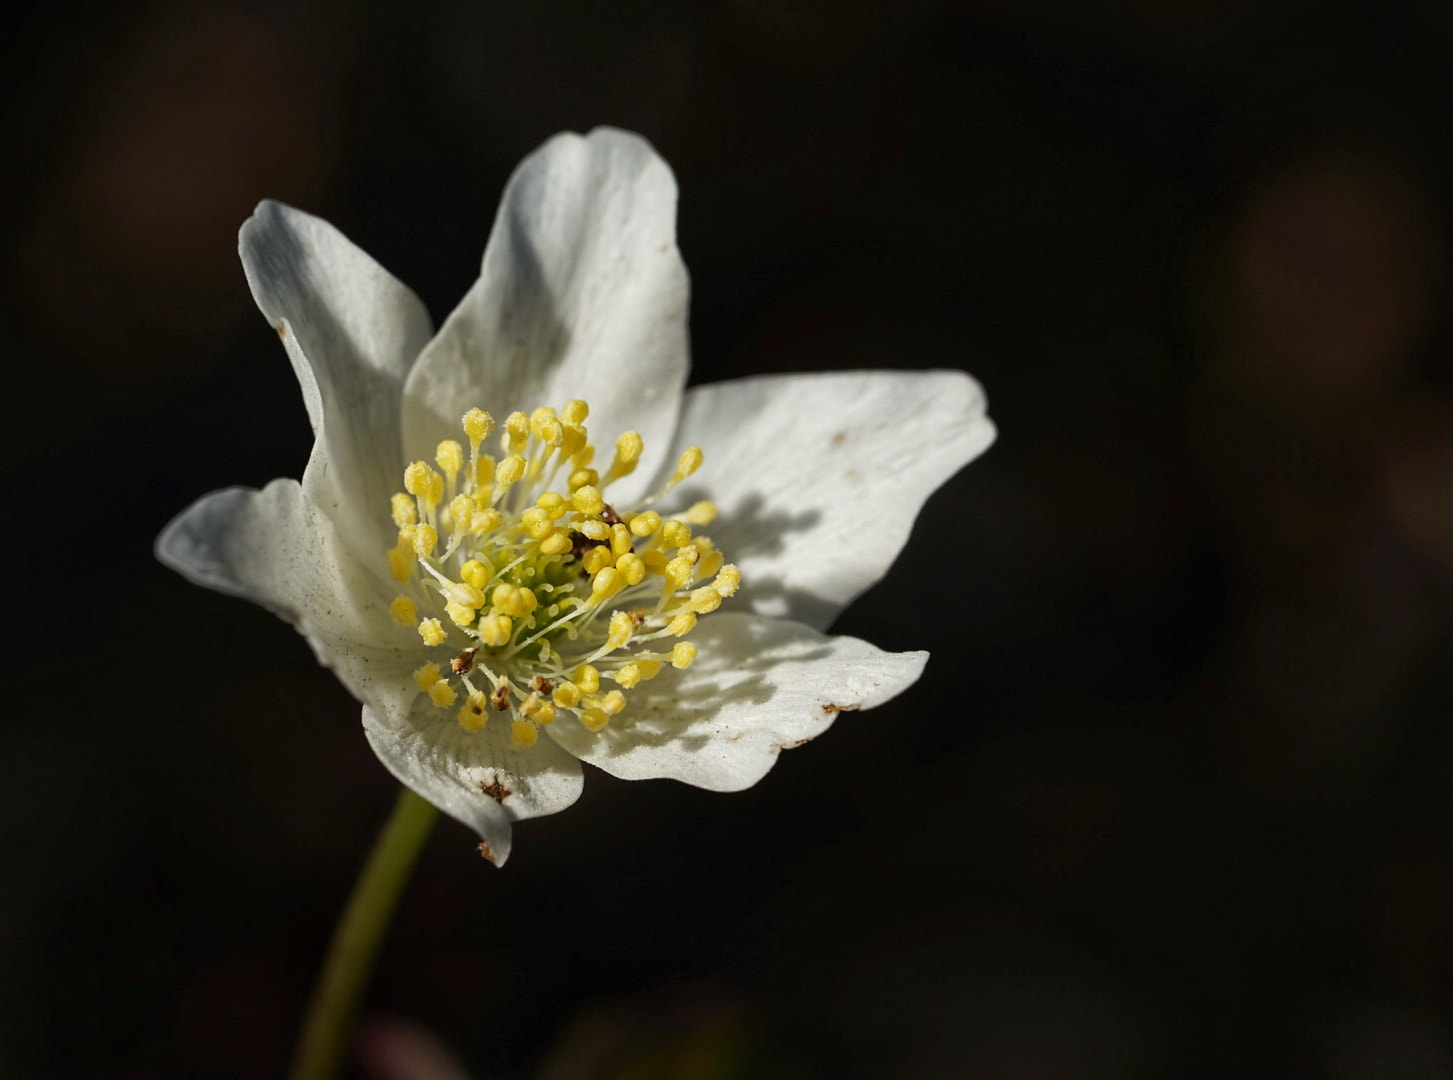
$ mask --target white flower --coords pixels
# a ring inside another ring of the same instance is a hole
[[[418,298],[325,222],[274,202],[263,203],[241,231],[240,252],[256,302],[282,338],[299,380],[317,441],[301,480],[210,493],[171,523],[157,540],[158,557],[197,583],[259,602],[292,623],[363,705],[363,726],[376,754],[401,782],[482,835],[485,856],[502,865],[510,850],[511,822],[563,810],[581,793],[583,760],[621,778],[671,777],[709,790],[742,790],[763,776],[781,752],[826,731],[838,712],[873,707],[917,680],[927,653],[888,654],[863,641],[822,632],[845,604],[882,577],[900,549],[925,498],[994,439],[978,385],[961,372],[808,374],[747,379],[686,389],[688,278],[675,242],[675,179],[641,137],[600,128],[585,137],[560,134],[524,161],[511,178],[486,248],[480,278],[436,335]],[[591,460],[598,435],[615,454]]]

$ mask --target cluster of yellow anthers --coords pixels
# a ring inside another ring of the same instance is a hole
[[[603,475],[592,467],[595,452],[584,425],[589,406],[578,399],[562,408],[511,413],[502,426],[500,458],[479,452],[495,426],[489,413],[474,407],[461,419],[469,450],[453,439],[437,445],[436,468],[417,460],[404,470],[404,490],[391,498],[399,543],[388,551],[389,569],[405,591],[390,606],[395,625],[415,628],[426,648],[447,650],[448,660],[427,662],[413,673],[418,685],[441,710],[461,701],[457,721],[468,731],[480,731],[492,710],[510,714],[513,744],[527,748],[538,740],[538,727],[573,714],[589,730],[598,731],[626,706],[625,692],[658,675],[665,664],[684,670],[696,658],[696,646],[682,638],[737,589],[741,576],[706,537],[691,530],[715,519],[716,507],[705,501],[665,518],[649,506],[699,468],[702,450],[688,449],[663,487],[635,506],[618,512],[603,495],[611,483],[635,471],[644,444],[638,432],[619,436],[614,459]],[[565,495],[552,487],[563,475]]]

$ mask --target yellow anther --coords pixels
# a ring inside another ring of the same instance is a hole
[[[502,515],[494,508],[476,509],[471,521],[470,532],[476,535],[484,535],[497,529],[501,525]]]
[[[507,418],[504,425],[504,432],[501,437],[501,446],[507,454],[518,455],[524,448],[528,440],[530,429],[529,417],[525,413],[517,411],[510,414]]]
[[[478,588],[466,582],[460,582],[451,584],[444,588],[444,594],[447,600],[465,607],[477,609],[484,606],[485,600],[484,593]]]
[[[691,538],[691,530],[684,522],[673,518],[663,522],[660,532],[660,544],[666,548],[676,548],[689,543]]]
[[[556,710],[554,705],[544,699],[537,693],[531,693],[519,707],[519,713],[539,724],[551,724],[556,717]]]
[[[591,519],[580,523],[579,530],[581,534],[594,541],[603,541],[608,540],[611,534],[611,527],[599,519]]]
[[[407,627],[415,625],[417,617],[417,606],[413,600],[405,596],[400,596],[393,600],[390,606],[390,616],[395,625],[401,627]]]
[[[415,564],[410,550],[400,547],[390,548],[387,554],[391,576],[402,584],[409,581]]]
[[[563,436],[563,428],[556,416],[554,410],[546,407],[536,408],[530,419],[530,430],[533,435],[548,447],[554,448],[560,446]]]
[[[458,474],[464,463],[463,449],[457,441],[451,439],[447,439],[440,442],[436,449],[436,461],[452,488]]]
[[[701,548],[697,543],[684,545],[678,549],[677,558],[685,560],[693,567],[697,567],[701,559]]]
[[[612,566],[607,566],[596,574],[592,582],[592,599],[601,602],[609,599],[621,590],[626,584],[625,577]]]
[[[606,714],[611,716],[619,714],[626,707],[626,697],[620,690],[611,690],[600,699],[599,706]]]
[[[539,733],[535,725],[527,720],[514,720],[511,726],[511,739],[514,746],[524,749],[534,746],[538,739]]]
[[[517,454],[511,454],[498,463],[495,473],[495,481],[500,490],[515,483],[524,475],[526,464],[523,458]]]
[[[641,671],[641,680],[646,681],[654,678],[659,674],[663,667],[662,660],[647,660],[636,661]]]
[[[565,498],[555,491],[547,491],[540,496],[537,501],[537,507],[544,511],[552,521],[557,521],[567,513],[569,506]]]
[[[574,683],[583,693],[592,694],[599,690],[600,682],[599,670],[590,664],[581,664],[571,676]]]
[[[513,624],[508,616],[501,614],[493,614],[478,617],[476,629],[480,642],[487,647],[502,647],[508,643],[513,631]]]
[[[617,558],[632,550],[633,542],[632,534],[627,526],[622,523],[617,523],[611,526],[611,535],[610,542],[613,553]]]
[[[506,582],[496,586],[490,596],[491,605],[494,612],[512,616],[520,616],[526,613],[524,597],[525,590]]]
[[[690,594],[689,608],[699,614],[707,614],[717,609],[721,605],[722,597],[714,588],[707,586],[695,590]]]
[[[642,673],[639,664],[633,662],[622,665],[613,675],[614,680],[624,688],[630,689],[638,685],[642,678]]]
[[[542,554],[551,555],[559,555],[564,554],[572,549],[573,545],[567,532],[563,530],[556,529],[540,543],[540,550]]]
[[[441,679],[432,685],[427,692],[432,702],[439,707],[446,707],[454,703],[457,699],[457,694],[447,681]]]
[[[471,530],[473,517],[476,505],[475,501],[470,495],[460,494],[452,499],[448,506],[446,523],[453,532],[467,532]]]
[[[637,463],[643,450],[643,440],[639,433],[634,431],[628,431],[619,436],[616,443],[617,451],[617,460],[632,467]]]
[[[487,721],[487,697],[483,692],[473,691],[468,697],[465,703],[458,712],[458,721],[465,730],[472,732],[482,729]]]
[[[426,692],[436,683],[440,681],[442,675],[439,667],[436,663],[430,662],[413,671],[412,676],[419,689]]]
[[[628,642],[634,631],[634,625],[630,615],[623,611],[612,612],[609,622],[609,627],[605,646],[612,651],[622,647]]]
[[[721,568],[712,586],[723,598],[729,597],[735,594],[741,584],[741,574],[737,566],[729,564]]]
[[[425,645],[432,647],[443,643],[447,638],[447,634],[438,618],[429,618],[421,621],[418,625],[418,631]]]
[[[662,520],[657,512],[653,510],[648,510],[642,513],[633,516],[629,524],[629,529],[634,536],[640,538],[647,537],[661,528]]]
[[[433,474],[431,467],[425,462],[421,460],[410,463],[404,471],[404,486],[407,493],[418,498],[422,498],[430,488],[430,478]]]
[[[715,574],[722,568],[724,561],[721,551],[713,550],[707,553],[698,565],[697,570],[700,576],[704,578]]]
[[[572,682],[562,682],[553,690],[552,701],[558,706],[566,708],[572,708],[579,704],[581,697],[581,690]]]
[[[481,590],[489,580],[490,572],[486,565],[475,559],[470,559],[463,564],[460,569],[460,576],[464,582]]]
[[[588,436],[585,427],[565,423],[559,452],[562,459],[567,460],[575,458],[583,450],[587,447]]]
[[[453,623],[461,628],[469,626],[474,620],[478,609],[454,602],[447,602],[445,606],[446,613]]]
[[[617,438],[615,458],[602,482],[602,486],[633,472],[639,461],[643,448],[643,440],[638,432],[628,431]]]
[[[414,554],[420,557],[427,557],[431,555],[437,543],[438,538],[437,529],[424,523],[414,527],[412,546]]]
[[[415,501],[410,495],[400,492],[391,497],[391,508],[392,518],[396,526],[401,527],[417,523],[417,505]]]
[[[580,720],[583,726],[590,732],[598,732],[609,724],[609,716],[602,709],[595,707],[583,709],[580,715]]]
[[[471,449],[477,453],[479,444],[491,433],[494,425],[493,418],[488,412],[476,407],[469,410],[462,418],[462,427],[471,445]]]
[[[586,573],[595,576],[606,568],[610,567],[612,563],[612,555],[609,547],[603,545],[594,547],[588,550],[582,560],[582,566]]]
[[[679,516],[688,523],[699,526],[709,524],[716,519],[718,511],[716,505],[708,500],[703,500],[694,504]]]
[[[492,456],[485,455],[478,458],[475,464],[475,485],[481,489],[493,483],[496,475],[496,462]]]
[[[646,572],[646,566],[640,557],[631,553],[627,553],[620,556],[616,563],[616,569],[624,576],[627,585],[637,585],[644,579]]]
[[[570,500],[573,506],[579,513],[589,515],[596,515],[601,513],[604,507],[604,500],[599,489],[591,485],[586,485],[575,489]]]
[[[553,524],[545,511],[536,506],[525,511],[521,516],[521,528],[531,539],[540,540],[549,535],[553,528]]]
[[[560,411],[560,418],[567,424],[574,426],[581,426],[589,415],[589,406],[584,400],[574,399],[566,404]]]
[[[697,647],[689,641],[681,641],[674,646],[670,655],[670,662],[673,667],[679,670],[683,670],[691,665],[697,657]]]
[[[692,561],[685,558],[678,557],[670,560],[662,570],[662,575],[665,581],[666,593],[673,593],[682,589],[691,582],[694,569]]]
[[[673,617],[668,623],[666,629],[670,636],[681,637],[690,632],[696,626],[697,616],[693,611],[685,611]]]
[[[655,549],[647,549],[638,553],[648,573],[660,575],[668,562],[663,553]]]
[[[700,447],[691,447],[682,453],[678,461],[676,469],[672,479],[677,480],[683,479],[695,473],[702,463],[704,455]]]
[[[592,486],[599,483],[599,475],[596,470],[589,468],[577,468],[568,479],[568,486],[573,491],[585,486]]]

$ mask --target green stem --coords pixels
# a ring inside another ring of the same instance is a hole
[[[331,1080],[338,1075],[352,1035],[356,1014],[384,933],[422,847],[439,812],[408,788],[404,788],[360,875],[332,939],[329,952],[313,991],[290,1075],[293,1080]]]

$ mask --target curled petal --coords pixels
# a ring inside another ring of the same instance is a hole
[[[398,486],[403,461],[400,440],[400,400],[404,378],[432,333],[431,320],[417,297],[327,222],[276,202],[264,201],[244,225],[238,239],[246,275],[259,308],[281,336],[301,386],[316,442],[302,482],[308,498],[338,525],[344,537],[369,552],[389,546],[388,521],[377,509]]]
[[[628,708],[599,733],[591,734],[577,723],[556,721],[549,733],[573,755],[625,780],[665,776],[713,791],[735,791],[751,786],[771,768],[781,751],[807,742],[829,728],[839,713],[878,706],[912,685],[921,675],[928,653],[888,653],[850,636],[829,637],[801,624],[736,613],[719,613],[704,621],[693,635],[701,657],[686,671],[669,670],[631,693]]]
[[[382,639],[377,628],[387,621],[388,599],[382,583],[365,569],[342,542],[333,523],[308,501],[296,481],[281,479],[259,491],[243,488],[224,489],[204,496],[166,526],[156,542],[157,558],[198,585],[253,601],[279,615],[298,629],[323,665],[335,669],[341,679],[360,700],[408,677],[408,652]]]

